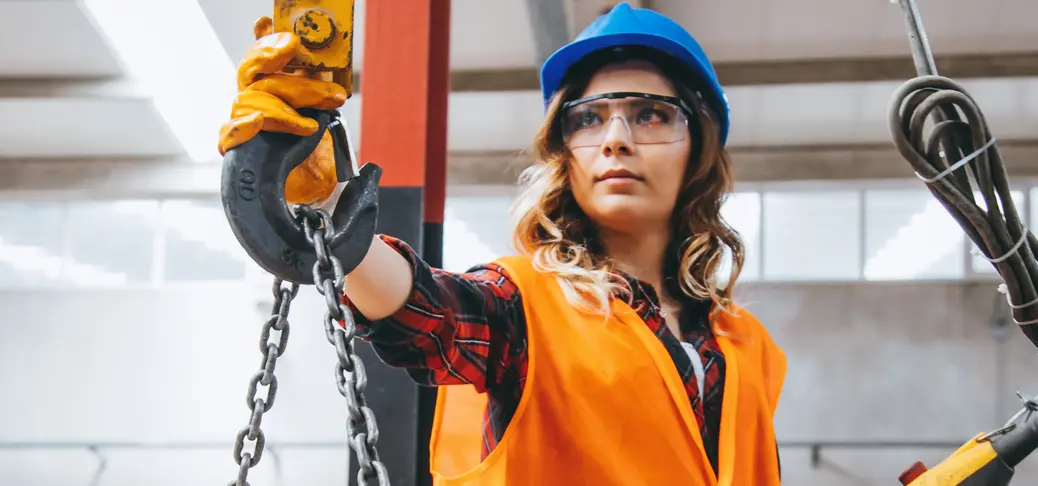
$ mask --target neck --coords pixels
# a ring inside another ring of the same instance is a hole
[[[614,262],[616,268],[652,286],[663,299],[666,292],[663,286],[663,273],[664,253],[670,240],[669,232],[665,229],[657,230],[642,230],[635,233],[621,232],[600,228],[598,234],[607,257]]]

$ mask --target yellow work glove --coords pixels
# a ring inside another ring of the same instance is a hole
[[[331,111],[342,106],[347,99],[345,88],[328,80],[311,78],[301,73],[282,72],[298,51],[306,49],[294,33],[272,33],[272,18],[262,17],[255,22],[254,35],[257,40],[240,62],[237,73],[238,93],[233,104],[230,119],[220,130],[219,149],[221,155],[255,137],[261,130],[307,136],[312,135],[318,128],[317,121],[298,114],[297,109],[308,108]],[[324,200],[331,196],[337,184],[333,146],[330,134],[326,132],[317,148],[304,162],[291,171],[286,181],[285,196],[288,204],[308,204]]]

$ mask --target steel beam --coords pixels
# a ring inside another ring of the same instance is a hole
[[[721,83],[729,87],[736,86],[891,81],[905,80],[916,76],[913,60],[907,56],[886,57],[759,61],[721,61],[714,64]],[[944,76],[959,80],[977,78],[1000,78],[1038,76],[1038,52],[1019,53],[953,55],[937,56],[938,71]],[[511,68],[513,69],[456,70],[451,74],[452,92],[476,91],[481,92],[539,90],[538,71],[533,68]]]
[[[125,78],[105,78],[76,78],[66,79],[44,78],[24,78],[0,79],[0,99],[45,99],[64,98],[127,99],[150,99],[154,94],[147,90],[138,82]]]
[[[886,57],[759,61],[722,61],[714,63],[719,77],[724,86],[755,86],[844,82],[900,81],[916,76],[912,59],[907,56]],[[131,80],[106,78],[92,79],[16,79],[0,79],[0,98],[59,98],[63,97],[138,98],[150,95],[141,86]],[[981,78],[1004,78],[1038,76],[1038,51],[1032,52],[949,55],[937,56],[938,71],[944,76],[959,80]],[[537,68],[464,69],[451,71],[449,80],[451,92],[536,91],[540,89]],[[361,93],[363,77],[359,73],[355,78],[355,92]]]
[[[99,199],[218,197],[219,164],[194,164],[179,158],[47,159],[0,160],[0,198],[76,198]],[[731,150],[737,184],[745,185],[811,181],[828,182],[854,181],[915,180],[910,167],[891,146],[885,144],[860,146],[812,146],[766,147]],[[495,152],[450,153],[447,158],[447,185],[449,190],[477,186],[501,188],[515,186],[519,171],[533,163],[528,155],[513,151]],[[999,149],[1011,180],[1038,179],[1038,139],[1016,141],[999,141]],[[430,215],[425,221],[435,221],[435,215]]]
[[[734,172],[736,183],[762,183],[816,181],[842,181],[915,179],[910,167],[893,147],[884,144],[853,146],[802,146],[735,148],[730,150],[734,165]],[[448,183],[453,186],[476,185],[514,185],[520,172],[533,162],[528,155],[517,152],[486,152],[478,153],[453,154],[448,165]],[[999,140],[999,149],[1011,180],[1038,177],[1038,139],[1025,141]]]

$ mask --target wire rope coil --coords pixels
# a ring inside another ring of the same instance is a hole
[[[998,289],[1005,294],[1015,322],[1034,345],[1038,348],[1038,261],[1034,258],[1038,251],[1038,241],[1022,221],[1011,197],[1009,181],[997,144],[980,109],[970,94],[957,82],[939,75],[924,75],[905,81],[892,96],[888,122],[894,145],[934,196],[952,216],[1005,282]]]

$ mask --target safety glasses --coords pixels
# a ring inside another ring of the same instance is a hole
[[[641,144],[661,144],[681,141],[689,134],[688,123],[692,113],[691,109],[681,98],[636,92],[619,92],[595,95],[564,103],[561,108],[560,116],[562,139],[569,148],[594,147],[601,145],[614,119],[618,119],[628,130],[634,143]]]

